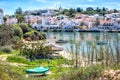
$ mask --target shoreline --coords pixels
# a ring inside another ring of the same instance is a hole
[[[57,31],[41,31],[44,32],[103,32],[116,33],[120,33],[120,31],[116,31],[112,30],[114,31],[110,31],[108,30],[109,31],[104,30],[106,31],[102,30],[104,31],[94,30],[96,31],[90,30],[85,30],[73,31],[61,31],[55,30]]]
[[[63,51],[58,52],[60,56],[61,56],[66,59],[71,60],[75,61],[74,62],[73,66],[74,65],[76,65],[76,55],[74,54],[72,54],[63,50]],[[78,59],[77,57],[77,65],[83,67],[87,66],[85,65],[91,65],[87,63],[88,59],[87,58],[82,56],[83,55],[77,55]]]

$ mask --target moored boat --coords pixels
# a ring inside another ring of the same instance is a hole
[[[105,41],[99,41],[98,40],[97,45],[106,45],[108,43]]]
[[[67,43],[69,41],[65,40],[60,39],[60,40],[54,42],[59,43]]]

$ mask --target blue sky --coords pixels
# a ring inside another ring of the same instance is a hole
[[[80,7],[84,9],[87,7],[91,7],[95,8],[98,7],[103,8],[101,7],[106,7],[110,9],[119,9],[120,11],[120,0],[0,0],[0,9],[1,7],[4,11],[4,14],[14,14],[16,8],[17,9],[19,7],[20,7],[24,10],[22,11],[27,10],[41,9],[46,8],[59,8],[60,4],[63,8],[71,8],[71,7],[73,8]]]

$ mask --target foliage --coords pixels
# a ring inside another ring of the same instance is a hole
[[[58,76],[54,79],[61,80],[95,80],[95,78],[99,77],[101,72],[105,69],[104,68],[98,65],[94,65],[89,67],[85,67],[77,68],[78,69],[71,68],[70,70],[62,72],[62,73],[58,75],[60,76]]]
[[[22,23],[24,20],[24,15],[21,8],[19,7],[20,8],[16,9],[15,15],[18,21],[18,23]]]
[[[8,17],[3,17],[4,24],[6,24],[7,18]]]
[[[19,24],[19,25],[21,28],[23,32],[24,35],[27,31],[28,32],[33,30],[28,26],[28,24],[21,23],[23,24]]]
[[[41,40],[46,38],[45,35],[36,31],[32,31],[25,33],[23,37],[25,38],[23,39],[36,40]]]
[[[83,10],[83,9],[79,7],[75,10],[78,12],[82,12]]]
[[[14,35],[14,32],[13,27],[12,27],[8,25],[3,25],[5,26],[0,27],[0,44],[1,46],[8,45],[12,43],[12,39]]]
[[[26,24],[14,24],[10,25],[0,25],[0,46],[10,45],[11,44],[15,44],[15,46],[17,42],[18,43],[22,38],[23,40],[23,34],[25,39],[26,37],[30,39],[28,40],[39,40],[47,38],[46,37],[46,35],[37,31],[31,29],[33,28],[30,28],[30,25]]]
[[[11,53],[12,51],[12,50],[11,46],[4,46],[0,48],[0,52],[5,53]]]
[[[93,7],[87,7],[84,11],[82,8],[78,7],[75,9],[72,8],[68,9],[64,9],[62,12],[63,15],[64,14],[70,17],[74,17],[74,15],[72,14],[81,13],[91,15],[98,14],[102,16],[106,15],[104,14],[109,14],[114,12],[118,12],[119,11],[115,9],[111,10],[106,10],[108,9],[104,7],[102,8],[97,7],[95,10]],[[61,13],[61,12],[59,13],[60,15]]]
[[[49,58],[51,53],[52,53],[51,48],[48,46],[44,46],[43,43],[32,43],[28,44],[23,44],[22,47],[24,48],[21,48],[21,54],[26,56],[26,57],[31,59],[36,58],[43,58],[41,59],[45,58]]]
[[[21,39],[23,36],[23,32],[21,28],[21,27],[18,26],[20,25],[13,25],[14,32],[14,36],[17,36]]]
[[[3,80],[24,80],[25,78],[23,75],[22,69],[19,67],[17,67],[11,66],[5,63],[0,62],[0,79]]]

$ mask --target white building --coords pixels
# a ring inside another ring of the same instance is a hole
[[[0,24],[3,24],[3,11],[4,10],[0,9]]]

